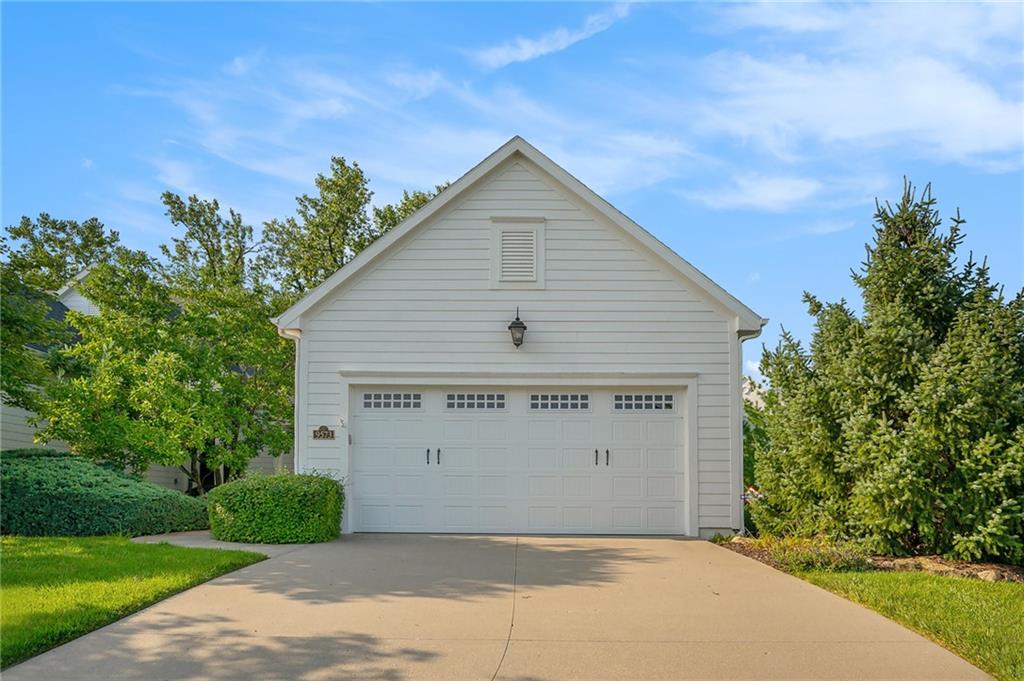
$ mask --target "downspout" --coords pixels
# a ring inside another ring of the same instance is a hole
[[[769,322],[769,318],[760,318],[758,328],[753,330],[741,330],[737,332],[740,349],[740,384],[738,387],[739,391],[741,428],[740,433],[741,461],[745,451],[744,444],[744,431],[742,424],[745,417],[745,411],[742,382],[743,378],[742,355],[743,357],[742,346],[744,341],[754,339],[760,336],[765,325]],[[747,532],[746,524],[743,520],[742,505],[741,507],[741,524],[739,536],[745,536]]]
[[[296,328],[283,328],[277,325],[277,319],[271,319],[277,328],[277,332],[280,337],[294,341],[295,349],[293,391],[293,472],[299,472],[299,440],[301,431],[299,421],[299,380],[301,363],[300,362],[301,330]]]

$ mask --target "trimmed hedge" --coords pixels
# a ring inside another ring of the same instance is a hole
[[[210,527],[213,537],[224,541],[273,544],[326,542],[339,536],[344,495],[341,483],[328,477],[316,475],[283,473],[269,476],[255,475],[227,483],[214,489],[208,494]]]
[[[83,536],[116,534],[134,536],[208,528],[205,502],[179,492],[161,487],[68,453],[53,450],[31,449],[0,452],[0,530],[4,534],[31,536]]]

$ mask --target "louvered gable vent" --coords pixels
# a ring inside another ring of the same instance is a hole
[[[504,282],[531,282],[537,279],[537,257],[536,238],[537,234],[535,230],[525,230],[505,229],[500,232],[500,280]]]

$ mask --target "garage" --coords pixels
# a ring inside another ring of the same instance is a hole
[[[521,387],[354,387],[350,390],[352,474],[349,486],[352,531],[386,532],[629,534],[683,534],[685,530],[686,458],[682,401],[685,391],[665,388]]]
[[[274,320],[281,335],[295,341],[295,469],[336,477],[347,486],[342,532],[595,534],[712,536],[742,528],[742,342],[758,335],[765,320],[522,138],[516,136],[351,260]],[[692,228],[680,214],[679,233]]]

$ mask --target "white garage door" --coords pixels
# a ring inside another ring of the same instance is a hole
[[[667,389],[541,389],[372,387],[352,389],[352,474],[349,487],[353,531],[428,532],[684,534],[685,467],[682,393]]]

